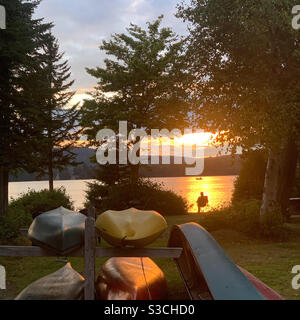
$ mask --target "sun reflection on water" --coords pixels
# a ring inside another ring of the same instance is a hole
[[[232,194],[233,188],[233,184],[236,176],[211,176],[209,177],[202,177],[202,179],[198,180],[194,177],[151,178],[158,182],[162,182],[166,188],[174,191],[182,196],[187,199],[188,203],[190,206],[189,212],[194,213],[198,211],[196,201],[202,191],[208,198],[208,205],[201,210],[206,212],[212,209],[220,207],[225,206],[230,202]]]

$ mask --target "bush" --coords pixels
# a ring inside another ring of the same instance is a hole
[[[93,205],[99,213],[109,210],[123,210],[132,207],[143,210],[154,210],[164,215],[179,215],[186,214],[188,210],[187,202],[184,198],[169,190],[164,189],[163,184],[155,183],[147,179],[140,179],[135,185],[128,182],[124,182],[110,186],[97,183],[90,183],[87,193],[87,201],[85,204],[86,209],[89,205]]]
[[[36,191],[29,191],[28,193],[24,194],[19,198],[11,201],[8,207],[12,209],[15,208],[22,208],[27,213],[31,214],[32,218],[34,218],[40,214],[44,212],[52,210],[57,208],[61,206],[65,207],[65,208],[73,210],[73,204],[70,198],[66,193],[66,191],[63,187],[50,191],[46,189],[38,192]]]
[[[0,217],[0,244],[16,244],[15,240],[21,237],[20,232],[20,228],[24,228],[29,227],[32,221],[32,217],[30,213],[26,212],[23,207],[16,207],[12,208],[10,206],[6,215]]]
[[[211,232],[221,229],[232,229],[250,234],[255,234],[259,231],[260,227],[260,220],[259,216],[260,208],[260,201],[256,200],[250,200],[241,202],[230,207],[224,208],[210,212],[210,214],[204,216],[201,220],[201,224]]]
[[[11,201],[9,205],[7,214],[4,216],[0,216],[0,244],[15,244],[26,243],[26,239],[22,238],[20,234],[20,228],[28,228],[32,222],[33,218],[44,212],[55,209],[60,206],[63,206],[69,209],[73,209],[72,203],[69,197],[66,193],[65,189],[61,188],[51,192],[48,190],[43,190],[39,192],[34,191],[30,191],[19,198]]]
[[[268,225],[267,222],[261,224],[260,217],[260,213],[261,201],[255,199],[253,200],[243,201],[236,203],[229,207],[211,211],[210,213],[201,217],[199,223],[205,228],[210,232],[211,232],[223,229],[228,229],[241,232],[253,238],[260,238],[275,241],[285,241],[292,233],[282,225],[282,215],[277,214],[278,223],[274,226],[274,212],[272,216],[272,226]]]

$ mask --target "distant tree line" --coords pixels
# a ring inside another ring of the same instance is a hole
[[[90,163],[88,155],[96,151],[86,148],[77,148],[72,150],[77,156],[75,160],[81,163],[75,167],[71,166],[65,166],[62,170],[54,169],[54,180],[63,180],[86,179],[94,179],[101,168],[98,164]],[[241,164],[240,156],[236,156],[233,160],[231,156],[221,156],[219,157],[214,157],[206,158],[204,167],[203,176],[239,175]],[[186,164],[175,164],[171,157],[171,165],[163,164],[160,158],[160,164],[143,166],[140,170],[140,177],[182,177],[186,176],[185,173]],[[48,176],[46,175],[42,176],[35,173],[21,172],[17,175],[11,175],[9,180],[12,182],[15,181],[24,181],[47,180]],[[80,161],[81,157],[84,155],[84,151],[86,151],[86,161],[84,162]],[[76,153],[80,150],[80,156]],[[104,166],[103,170],[106,170]]]

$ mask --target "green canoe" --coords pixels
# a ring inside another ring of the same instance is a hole
[[[69,210],[63,207],[60,207],[54,210],[46,212],[36,217],[33,221],[28,231],[28,236],[32,243],[45,248],[54,252],[58,255],[65,255],[81,247],[84,242],[84,233],[86,216],[80,213]]]
[[[255,286],[229,257],[211,235],[202,227],[198,224],[194,223],[187,223],[173,226],[169,240],[169,247],[182,247],[183,251],[179,259],[175,260],[188,292],[192,300],[264,300],[265,298]]]
[[[67,263],[66,265],[55,272],[40,279],[34,282],[24,289],[14,300],[79,300],[83,299],[84,291],[84,278],[77,272],[72,268],[70,263]]]

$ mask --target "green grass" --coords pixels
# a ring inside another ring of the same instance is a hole
[[[300,290],[292,290],[291,283],[293,276],[291,270],[294,265],[300,265],[300,252],[299,248],[300,232],[300,217],[294,217],[291,223],[284,226],[288,229],[293,231],[293,236],[289,239],[282,242],[278,241],[274,242],[257,238],[253,239],[239,232],[229,229],[221,229],[211,233],[224,249],[229,256],[238,264],[252,273],[287,299],[300,299]],[[10,299],[15,297],[21,290],[34,281],[54,271],[63,266],[63,262],[56,262],[56,258],[9,258],[0,257],[0,264],[6,266],[7,276],[7,290],[0,291],[0,299]],[[182,281],[173,260],[160,258],[154,260],[164,272],[167,278],[169,291],[169,299],[186,299],[188,298]],[[181,216],[167,217],[169,228],[152,246],[166,246],[170,230],[172,225],[184,223],[192,221],[201,222],[201,216],[197,215],[190,215],[188,216]],[[70,258],[69,260],[74,268],[79,272],[83,272],[83,258]],[[96,273],[98,273],[103,263],[106,259],[97,259],[96,264]]]

